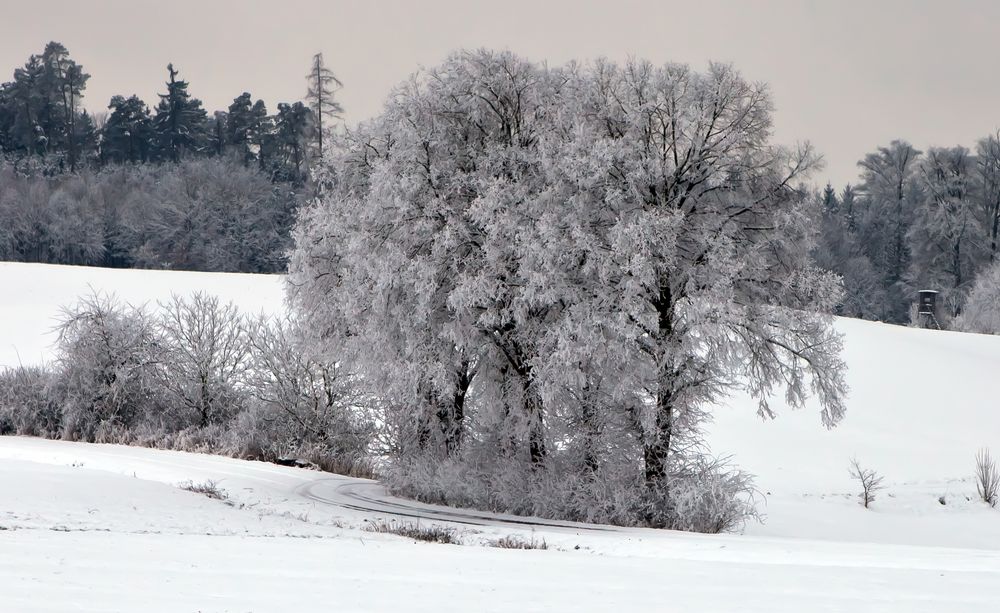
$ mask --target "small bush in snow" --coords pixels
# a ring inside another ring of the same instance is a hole
[[[875,501],[877,492],[885,488],[882,484],[884,477],[878,474],[875,470],[863,468],[856,459],[852,459],[850,471],[851,477],[859,481],[862,487],[862,491],[858,496],[865,508],[869,508],[870,504]]]
[[[988,449],[983,448],[976,454],[976,475],[977,491],[981,499],[992,507],[996,507],[1000,499],[1000,472],[993,457],[991,455]]]
[[[53,393],[54,376],[47,367],[20,366],[13,368],[7,368],[0,371],[0,434],[15,434],[33,436],[51,437],[58,434],[62,419],[62,410]]]
[[[184,490],[204,495],[210,498],[223,501],[228,500],[228,496],[224,489],[219,488],[217,482],[209,479],[204,482],[198,483],[188,482],[182,483],[179,487]]]
[[[376,520],[368,523],[365,530],[369,532],[394,534],[420,541],[448,544],[462,544],[455,536],[454,530],[436,526],[422,526],[417,522],[400,522],[393,520]]]
[[[532,549],[544,550],[549,549],[544,538],[539,540],[533,533],[530,539],[517,535],[511,534],[500,538],[490,543],[492,547],[507,549],[521,549],[525,550]]]

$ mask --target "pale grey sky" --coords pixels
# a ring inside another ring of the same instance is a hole
[[[91,75],[85,102],[90,110],[101,110],[113,94],[138,94],[153,105],[166,77],[165,65],[172,61],[210,110],[225,108],[244,89],[265,100],[272,111],[276,102],[302,98],[310,56],[320,50],[346,86],[341,95],[349,124],[377,113],[389,89],[421,65],[435,65],[454,49],[465,47],[507,48],[532,59],[560,63],[570,59],[644,57],[655,62],[681,61],[702,69],[709,60],[732,61],[747,78],[769,82],[777,106],[775,136],[779,142],[812,141],[828,161],[818,182],[830,178],[839,185],[856,178],[856,161],[866,152],[895,138],[906,138],[917,146],[971,144],[1000,126],[1000,3],[989,0],[924,1],[920,0],[603,1],[575,0],[428,0],[394,1],[307,0],[257,1],[38,0],[4,4],[0,53],[0,77],[4,80],[33,53],[40,53],[48,40],[60,40]]]

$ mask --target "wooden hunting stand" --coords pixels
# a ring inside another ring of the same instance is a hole
[[[936,314],[936,299],[939,292],[935,290],[919,290],[918,294],[917,317],[919,326],[925,328],[941,330]]]

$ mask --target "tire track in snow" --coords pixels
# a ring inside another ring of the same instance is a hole
[[[302,484],[295,489],[296,494],[313,501],[361,512],[446,522],[467,525],[520,528],[539,527],[578,531],[582,530],[594,532],[618,532],[616,527],[501,515],[482,511],[440,506],[402,500],[387,495],[383,486],[376,482],[343,477],[318,479]],[[336,483],[328,493],[318,494],[316,490],[319,486],[330,487],[332,483]]]

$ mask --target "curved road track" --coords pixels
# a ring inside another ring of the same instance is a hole
[[[619,530],[612,526],[577,523],[493,513],[485,511],[432,505],[390,496],[384,486],[374,481],[342,477],[328,477],[309,481],[297,487],[295,493],[312,501],[380,516],[402,517],[480,526],[502,526],[516,528],[542,527],[578,531],[610,532]]]
[[[558,521],[426,504],[389,495],[384,486],[375,481],[256,462],[249,462],[216,456],[156,450],[144,448],[64,442],[22,437],[0,437],[0,460],[7,458],[92,468],[175,485],[182,482],[213,481],[232,492],[253,491],[252,497],[281,501],[291,496],[310,503],[346,509],[365,514],[366,519],[399,517],[477,526],[497,526],[513,528],[541,528],[577,532],[618,532],[626,530],[610,526]]]

